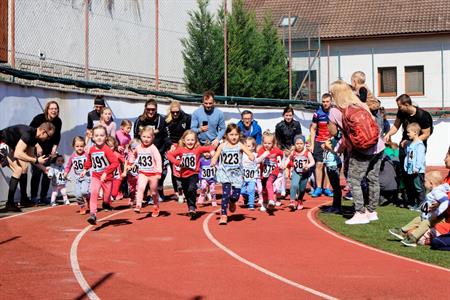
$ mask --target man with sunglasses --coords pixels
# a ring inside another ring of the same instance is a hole
[[[6,210],[18,212],[22,210],[14,203],[14,197],[21,175],[27,172],[28,163],[31,163],[45,171],[45,167],[43,166],[49,159],[46,155],[38,157],[34,155],[34,148],[38,142],[42,142],[50,139],[53,135],[55,131],[55,127],[51,122],[46,122],[41,124],[37,129],[26,125],[16,125],[8,127],[0,131],[0,162],[2,167],[8,167],[11,169],[12,173],[9,184],[8,197],[6,205]]]

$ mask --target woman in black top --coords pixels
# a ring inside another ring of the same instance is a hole
[[[171,145],[169,134],[164,117],[157,113],[157,103],[155,99],[150,99],[146,101],[144,110],[142,115],[137,118],[134,124],[133,134],[135,138],[139,138],[141,130],[146,126],[150,126],[154,128],[154,138],[153,143],[158,149],[162,159],[163,159],[163,166],[162,171],[161,178],[158,182],[158,191],[160,196],[162,200],[164,199],[163,188],[163,183],[165,178],[167,174],[167,169],[168,161],[165,156],[166,151],[170,149]]]
[[[30,124],[31,127],[38,128],[42,123],[49,122],[53,124],[55,128],[55,131],[51,139],[43,142],[41,141],[36,144],[36,153],[38,157],[44,155],[48,156],[52,158],[56,156],[58,146],[60,142],[61,136],[62,121],[59,117],[59,104],[54,100],[47,102],[47,103],[44,109],[44,113],[36,115],[33,119]],[[37,198],[40,183],[41,183],[40,198],[40,202],[46,203],[48,190],[50,183],[50,179],[44,174],[42,170],[33,166],[32,168],[31,189],[31,197],[33,202],[38,203]],[[26,177],[22,176],[21,179],[21,187],[23,183],[26,187]]]
[[[165,119],[167,126],[170,138],[172,145],[170,150],[174,150],[176,147],[183,134],[186,130],[190,129],[191,121],[191,116],[183,111],[181,109],[180,101],[172,100],[169,106],[168,113]],[[179,197],[182,195],[181,182],[178,177],[174,176],[174,167],[171,163],[172,173],[172,185],[174,190],[177,194],[177,197],[181,200]]]
[[[301,126],[299,122],[293,119],[294,115],[294,111],[292,107],[288,105],[283,112],[283,116],[284,120],[280,122],[276,125],[275,134],[279,147],[283,150],[290,149],[294,143],[294,136],[302,134]]]

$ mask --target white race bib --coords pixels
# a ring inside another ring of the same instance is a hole
[[[76,175],[80,175],[80,174],[84,169],[84,165],[86,160],[86,156],[83,155],[83,156],[74,157],[72,160],[72,162],[73,170]]]
[[[138,156],[136,164],[138,167],[139,171],[148,172],[152,172],[154,169],[154,160],[153,156],[149,153],[139,153]]]
[[[211,179],[215,177],[215,168],[211,166],[203,166],[201,172],[202,172],[201,174],[203,179]]]
[[[109,163],[105,156],[104,152],[95,152],[91,154],[92,168],[95,173],[96,172],[103,172],[109,165]]]
[[[196,170],[196,158],[195,154],[191,153],[184,153],[181,158],[181,162],[180,166],[183,168],[192,169],[192,170]]]

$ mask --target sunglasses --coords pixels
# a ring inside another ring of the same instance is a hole
[[[171,111],[171,114],[178,114],[181,112],[179,111]]]
[[[146,108],[146,110],[147,112],[156,111],[156,108]]]

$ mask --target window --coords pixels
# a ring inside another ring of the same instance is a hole
[[[409,95],[424,95],[424,67],[422,66],[408,66],[406,67],[405,68],[405,92]]]
[[[397,94],[397,74],[396,67],[383,67],[378,69],[379,93],[378,91],[379,96],[396,96]]]
[[[310,76],[308,76],[308,70],[302,71],[293,71],[294,82],[292,94],[293,96],[297,95],[297,99],[304,100],[308,100],[317,101],[317,77],[316,70],[310,70]]]
[[[7,62],[8,58],[8,54],[7,50],[8,46],[8,1],[0,1],[0,62]]]

